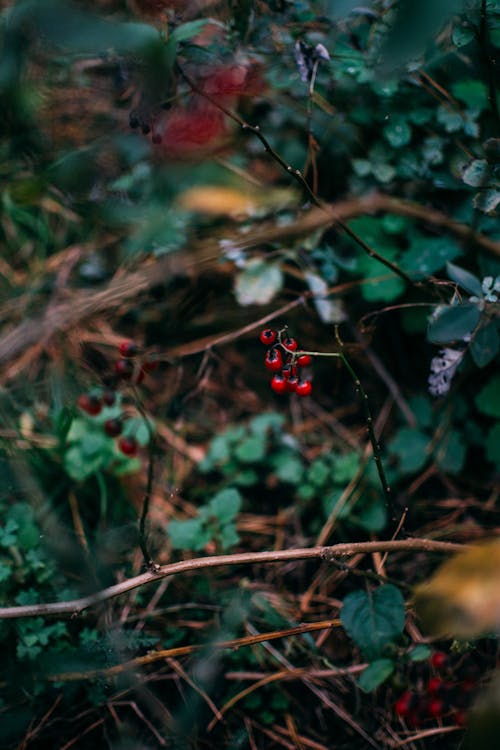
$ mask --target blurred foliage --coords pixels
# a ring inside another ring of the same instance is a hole
[[[0,605],[5,606],[72,599],[141,572],[136,522],[153,471],[148,541],[160,564],[196,554],[300,547],[386,537],[390,520],[366,439],[366,425],[351,379],[333,360],[313,359],[313,398],[284,400],[270,392],[257,336],[259,325],[287,325],[309,350],[335,351],[332,324],[340,324],[345,345],[368,394],[398,515],[407,510],[400,534],[473,540],[497,526],[500,449],[499,315],[500,269],[500,128],[498,74],[500,7],[498,0],[375,0],[361,5],[353,0],[233,0],[95,0],[4,0],[0,5],[0,243],[0,419]],[[428,647],[417,644],[412,610],[403,603],[407,587],[429,577],[435,560],[422,555],[331,565],[244,566],[166,582],[99,605],[72,619],[2,620],[2,748],[106,745],[110,747],[322,747],[383,747],[408,738],[390,707],[402,686],[428,679]],[[458,673],[476,666],[481,680],[495,664],[495,640],[479,637],[494,627],[494,589],[475,607],[478,579],[464,574],[457,558],[416,592],[430,591],[432,621],[438,608],[448,633],[461,638]],[[213,642],[335,617],[340,608],[343,625],[318,638],[309,635],[218,653]],[[141,384],[118,383],[113,367],[117,343],[131,337],[160,364]],[[105,670],[153,649],[204,645],[199,651],[113,678]],[[125,435],[137,438],[139,456],[126,457],[102,426],[125,413]],[[116,402],[92,417],[76,407],[80,393],[102,394],[104,388],[117,389]],[[347,668],[343,675],[282,681],[264,676],[295,667],[313,670]],[[421,742],[426,747],[457,747],[456,733],[434,733]],[[487,715],[499,714],[498,684],[481,699]],[[99,677],[52,681],[54,674],[103,670]],[[232,699],[233,707],[207,732],[215,711]],[[495,574],[480,567],[484,586],[496,586]],[[370,660],[355,683],[351,680],[361,659]],[[450,710],[443,718],[445,728],[457,719]]]

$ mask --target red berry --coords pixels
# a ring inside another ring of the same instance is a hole
[[[409,716],[411,710],[414,697],[413,693],[409,691],[405,691],[398,699],[395,703],[394,708],[395,711],[398,716],[405,718]]]
[[[290,337],[285,339],[282,341],[284,348],[290,351],[296,351],[298,347],[297,341],[293,338]]]
[[[132,376],[134,368],[133,364],[127,359],[120,359],[115,362],[114,368],[117,375],[123,379],[130,379]]]
[[[272,371],[277,371],[281,369],[283,362],[281,352],[276,347],[271,349],[266,353],[265,360],[265,366]]]
[[[132,341],[122,341],[119,346],[119,351],[122,357],[133,357],[137,355],[139,350],[136,344]]]
[[[311,394],[312,390],[312,385],[311,381],[303,380],[299,380],[296,386],[295,390],[298,395],[303,397]]]
[[[429,701],[427,708],[427,711],[429,715],[435,718],[441,718],[445,712],[446,708],[443,700],[439,698],[434,698]]]
[[[443,652],[437,651],[432,655],[431,659],[431,663],[433,667],[437,670],[439,670],[446,666],[448,659],[447,655]]]
[[[131,436],[129,437],[121,437],[118,442],[118,446],[120,450],[124,455],[129,456],[135,456],[138,451],[138,445],[136,439]]]
[[[305,354],[299,356],[296,361],[296,365],[299,367],[303,367],[307,366],[311,364],[312,359],[310,355]]]
[[[77,403],[79,407],[88,414],[92,416],[96,416],[100,413],[102,409],[102,405],[101,401],[97,396],[85,394],[79,396]]]
[[[441,679],[437,677],[431,677],[428,682],[427,690],[430,695],[435,695],[441,691],[443,684]]]
[[[466,711],[462,710],[454,711],[453,718],[455,722],[458,726],[465,726],[467,722],[467,715]]]
[[[261,331],[259,338],[262,344],[270,346],[276,341],[277,334],[273,329],[265,329]]]
[[[142,369],[145,373],[149,373],[157,369],[159,364],[158,361],[150,360],[144,360],[142,364]]]
[[[276,373],[273,377],[271,381],[271,387],[276,393],[281,394],[285,393],[287,390],[287,381],[285,377],[280,373]]]
[[[117,418],[107,420],[104,424],[104,430],[106,434],[110,437],[117,437],[121,433],[123,428],[123,424],[121,420]]]
[[[116,394],[115,391],[111,390],[105,390],[102,395],[102,399],[104,404],[107,406],[112,406],[115,402],[116,398]]]
[[[296,392],[297,386],[299,382],[299,378],[295,375],[291,375],[286,381],[287,386],[287,390],[290,392]]]
[[[292,365],[288,364],[283,367],[282,372],[283,377],[287,379],[293,376],[297,376],[297,368]]]

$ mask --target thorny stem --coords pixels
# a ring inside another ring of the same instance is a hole
[[[236,113],[228,109],[211,96],[202,90],[198,86],[176,61],[175,66],[180,75],[194,92],[208,100],[228,117],[240,125],[242,130],[251,132],[259,139],[267,153],[289,174],[297,181],[311,202],[326,212],[331,216],[332,222],[336,224],[371,257],[385,266],[413,287],[416,282],[396,265],[381,255],[370,246],[353,230],[341,219],[332,210],[313,190],[300,170],[294,168],[283,159],[271,146],[258,125],[252,125],[245,121]]]
[[[148,443],[148,464],[146,490],[144,495],[141,514],[139,522],[139,543],[143,556],[145,564],[149,570],[155,571],[158,567],[153,561],[147,541],[146,522],[147,522],[154,478],[154,464],[156,445],[156,438],[139,396],[135,388],[133,389],[135,404],[147,428],[149,440]]]
[[[354,383],[355,388],[361,399],[365,416],[365,420],[369,439],[373,450],[373,455],[384,497],[388,516],[392,526],[396,521],[394,505],[391,490],[386,477],[381,456],[380,445],[375,434],[373,423],[373,419],[369,405],[368,397],[364,389],[358,376],[352,367],[344,352],[344,344],[340,337],[338,330],[338,326],[335,327],[335,336],[340,352],[318,352],[305,350],[293,351],[287,348],[283,342],[283,335],[288,330],[285,328],[278,332],[278,343],[288,354],[292,355],[293,359],[305,354],[316,357],[335,357],[340,359],[346,368]]]

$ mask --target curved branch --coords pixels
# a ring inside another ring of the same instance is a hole
[[[75,616],[90,607],[118,596],[152,582],[160,580],[168,576],[217,567],[225,567],[246,564],[259,564],[311,559],[317,559],[327,561],[362,553],[382,552],[421,551],[451,553],[463,550],[465,545],[457,543],[437,541],[429,539],[414,538],[401,540],[343,543],[330,546],[259,552],[239,553],[198,558],[173,563],[162,566],[156,571],[149,571],[84,597],[66,601],[25,605],[0,608],[0,619],[8,619],[39,616],[56,615]]]

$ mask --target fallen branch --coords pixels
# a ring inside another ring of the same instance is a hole
[[[407,552],[418,551],[452,553],[463,550],[465,545],[457,543],[439,541],[428,539],[415,538],[390,541],[382,541],[342,543],[331,546],[322,546],[284,550],[259,552],[239,553],[197,558],[164,565],[156,571],[149,571],[84,597],[67,601],[33,604],[0,608],[0,619],[7,619],[53,615],[75,616],[88,608],[150,583],[160,580],[168,576],[217,567],[227,567],[246,564],[260,564],[311,559],[327,561],[359,554],[378,552]]]

